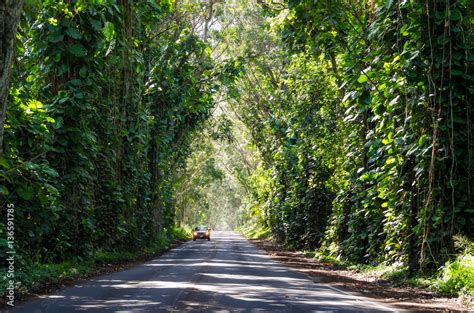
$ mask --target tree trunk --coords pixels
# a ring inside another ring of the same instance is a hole
[[[6,117],[7,101],[9,90],[9,83],[13,58],[15,50],[16,32],[19,23],[19,19],[22,11],[23,0],[4,0],[0,2],[0,158],[3,153],[3,141],[4,125]]]
[[[213,0],[211,0],[207,6],[206,7],[206,11],[204,25],[204,30],[203,41],[205,41],[205,43],[208,39],[209,27],[211,25],[209,25],[212,20],[213,16],[213,7],[215,3],[215,1]]]

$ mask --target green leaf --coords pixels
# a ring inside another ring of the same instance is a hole
[[[71,27],[66,30],[66,34],[70,37],[74,39],[81,39],[82,37],[82,35],[74,28]]]
[[[78,99],[84,99],[85,95],[85,93],[83,92],[76,92],[75,94],[74,92],[74,97]]]
[[[79,72],[80,77],[82,78],[86,78],[87,76],[88,71],[86,67],[82,67]]]
[[[437,44],[440,45],[444,45],[448,43],[449,41],[449,37],[444,34],[437,36]]]
[[[53,32],[55,33],[50,34],[49,39],[49,41],[53,43],[57,43],[63,41],[64,37],[64,35],[58,32]]]
[[[59,177],[59,176],[58,172],[54,169],[48,166],[43,166],[42,168],[43,172],[47,174],[52,177]]]
[[[16,189],[16,193],[18,194],[21,199],[28,201],[32,199],[33,197],[34,190],[33,187],[29,186],[21,186]]]
[[[450,19],[453,21],[457,21],[461,19],[462,18],[462,14],[461,13],[458,9],[453,9],[455,10],[451,10],[450,15]]]
[[[97,31],[97,32],[101,30],[102,29],[102,25],[101,21],[93,19],[92,18],[90,22],[95,31]]]
[[[1,160],[0,158],[0,166],[1,166],[7,170],[11,168],[11,167],[8,161],[7,160],[2,158]]]
[[[56,119],[53,125],[54,130],[55,129],[58,129],[62,127],[63,123],[63,119],[64,118],[60,117]]]
[[[68,51],[72,54],[77,57],[82,57],[86,55],[87,53],[84,47],[80,44],[73,44],[69,46]]]
[[[0,194],[4,195],[2,196],[4,197],[8,196],[9,192],[7,188],[3,185],[0,185]]]
[[[81,79],[73,79],[69,81],[70,84],[74,86],[80,86],[82,82]]]
[[[442,11],[436,11],[435,14],[435,18],[440,21],[441,19],[442,21],[445,17],[445,12],[444,10]]]
[[[360,83],[364,83],[368,81],[368,76],[365,74],[361,74],[358,79],[357,81]]]
[[[107,41],[111,41],[113,38],[115,32],[114,31],[114,24],[109,22],[107,22],[104,27],[103,32],[105,36]]]

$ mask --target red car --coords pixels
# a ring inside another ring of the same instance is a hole
[[[210,241],[210,235],[211,229],[206,226],[199,226],[195,228],[192,234],[193,237],[193,241],[196,241],[197,238],[202,239],[208,239],[206,240]]]

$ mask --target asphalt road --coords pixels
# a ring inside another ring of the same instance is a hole
[[[273,260],[242,237],[232,232],[214,232],[211,241],[204,240],[190,241],[154,260],[124,271],[98,277],[41,299],[34,300],[16,308],[13,312],[62,312],[88,311],[107,312],[316,312],[320,311],[347,312],[387,312],[396,310],[364,298],[340,290],[325,284],[317,283],[304,274]]]

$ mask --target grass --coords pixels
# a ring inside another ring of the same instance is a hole
[[[188,225],[184,225],[182,226],[173,228],[171,231],[173,238],[177,239],[181,239],[181,240],[190,238],[192,233],[192,227]]]
[[[454,261],[449,261],[436,272],[431,274],[417,273],[410,273],[407,266],[399,263],[388,265],[384,264],[374,265],[359,264],[347,262],[339,260],[332,256],[318,252],[312,252],[306,251],[305,254],[322,262],[327,262],[340,268],[371,274],[390,281],[405,285],[429,290],[443,295],[450,296],[460,297],[463,302],[471,304],[474,299],[474,256],[468,252],[462,252]]]
[[[470,254],[466,254],[464,255],[459,255],[454,261],[448,262],[445,265],[440,271],[438,282],[439,288],[443,293],[458,295],[468,301],[474,300],[474,255]]]
[[[264,228],[256,225],[250,224],[249,225],[245,225],[236,229],[236,231],[244,235],[245,237],[253,239],[258,239],[263,240],[271,238],[272,234],[270,229]]]
[[[459,255],[454,261],[449,261],[434,274],[410,273],[407,267],[402,265],[390,265],[366,266],[362,271],[376,274],[378,277],[406,285],[430,290],[443,295],[458,297],[465,303],[472,303],[474,296],[474,256],[467,254],[465,255]],[[361,269],[360,265],[358,268]]]
[[[106,263],[115,264],[134,260],[137,256],[137,255],[129,251],[122,251],[124,252],[116,251],[111,251],[97,250],[93,255],[93,259],[95,263],[99,264]]]
[[[96,267],[95,263],[90,261],[86,262],[80,262],[67,261],[59,263],[39,264],[22,264],[18,263],[14,278],[15,282],[16,297],[26,294],[33,291],[48,289],[52,286],[58,285],[68,280],[73,280],[85,277],[87,277],[96,271]],[[4,301],[7,288],[6,290],[9,278],[6,278],[6,271],[2,269],[0,273],[0,294]]]
[[[407,266],[399,263],[389,265],[381,264],[375,266],[367,265],[352,265],[348,266],[348,268],[356,271],[374,274],[380,278],[399,283],[405,285],[410,286],[417,287],[434,291],[438,291],[436,287],[437,275],[418,273],[410,273]]]
[[[162,232],[151,245],[140,251],[135,253],[128,251],[112,251],[98,250],[93,253],[91,257],[83,261],[67,261],[59,263],[39,264],[41,263],[30,264],[19,257],[15,274],[15,286],[17,295],[26,294],[35,291],[47,289],[51,287],[57,286],[65,282],[82,278],[86,278],[98,273],[105,265],[119,264],[147,258],[169,249],[174,240],[179,240],[188,239],[191,235],[189,227],[185,228],[174,228],[170,230]],[[8,281],[5,269],[0,269],[0,295],[4,300]]]

